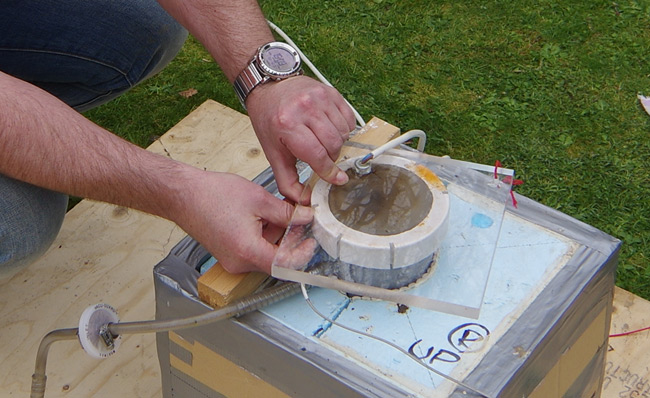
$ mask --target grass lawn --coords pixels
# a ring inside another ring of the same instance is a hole
[[[369,0],[265,1],[261,3],[269,19],[281,27],[366,119],[374,115],[406,130],[418,128],[428,132],[427,152],[490,165],[499,159],[504,167],[513,168],[524,182],[516,191],[596,227],[625,242],[620,256],[617,285],[650,300],[650,116],[641,108],[636,94],[650,95],[650,0],[624,1],[466,1]],[[144,147],[208,98],[242,111],[229,83],[201,46],[191,38],[180,54],[166,70],[115,101],[86,114],[90,119]],[[192,88],[198,93],[186,99],[179,92]]]

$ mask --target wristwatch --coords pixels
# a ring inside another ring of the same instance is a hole
[[[272,81],[279,81],[291,77],[303,74],[300,57],[297,51],[291,46],[282,42],[270,42],[260,47],[246,68],[238,75],[233,84],[234,89],[243,107],[246,109],[245,101],[253,89],[259,85]]]

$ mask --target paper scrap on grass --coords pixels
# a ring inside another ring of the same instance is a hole
[[[650,115],[650,97],[646,97],[641,95],[637,95],[638,99],[640,100],[641,104],[646,112],[647,113]]]
[[[197,90],[193,88],[189,88],[189,89],[179,92],[178,94],[185,98],[188,98],[198,93],[198,91]]]

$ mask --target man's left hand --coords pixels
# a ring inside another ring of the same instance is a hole
[[[272,82],[258,86],[247,99],[247,107],[251,121],[273,171],[281,193],[297,203],[308,204],[309,198],[300,198],[304,188],[300,183],[296,168],[296,158],[305,161],[323,180],[336,185],[345,184],[348,180],[347,175],[335,165],[341,148],[356,124],[354,115],[350,107],[337,90],[308,77],[299,76],[278,82]]]

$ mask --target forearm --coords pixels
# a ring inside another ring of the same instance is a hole
[[[186,167],[174,161],[138,148],[94,124],[49,94],[27,83],[0,73],[0,173],[42,187],[69,194],[118,204],[166,217],[170,204],[175,202],[174,179],[180,176]]]
[[[253,0],[159,0],[160,4],[175,18],[189,30],[206,48],[218,63],[229,80],[233,81],[244,68],[254,53],[261,45],[273,40],[273,36],[259,7],[257,1]]]
[[[334,89],[305,76],[301,76],[276,83],[258,84],[246,99],[246,107],[253,126],[275,175],[281,193],[290,199],[305,204],[309,201],[300,197],[303,191],[295,167],[296,158],[306,161],[320,177],[331,183],[339,185],[347,182],[347,175],[335,165],[341,146],[355,126],[354,114],[341,95]],[[259,47],[273,40],[273,36],[256,0],[158,0],[168,12],[200,40],[221,67],[229,80],[233,82],[250,61]]]

